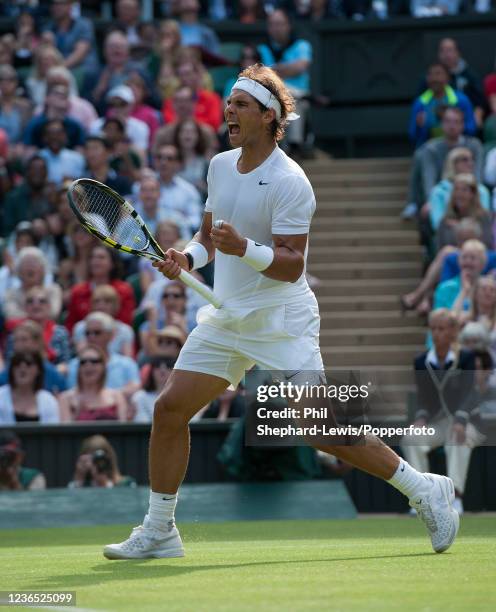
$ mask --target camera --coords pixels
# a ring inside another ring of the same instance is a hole
[[[97,449],[92,455],[92,461],[97,473],[102,474],[106,474],[111,476],[112,472],[112,464],[110,458],[105,450],[101,449]]]
[[[16,460],[17,455],[16,451],[9,449],[0,449],[0,469],[7,469],[13,466]]]

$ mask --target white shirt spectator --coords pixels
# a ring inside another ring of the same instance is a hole
[[[50,392],[43,390],[39,390],[36,394],[36,406],[40,423],[60,423],[59,407],[57,400]],[[16,421],[15,416],[10,385],[5,385],[0,387],[0,425],[15,425]]]
[[[74,179],[82,177],[85,169],[85,161],[83,156],[79,153],[70,149],[63,148],[56,155],[50,149],[43,149],[38,153],[46,161],[48,172],[48,180],[59,186],[65,178],[70,178]]]
[[[133,420],[136,422],[149,423],[152,421],[155,402],[158,396],[158,391],[147,391],[140,389],[131,397],[131,403],[136,410],[136,412]]]
[[[196,188],[187,181],[179,176],[175,176],[169,184],[161,184],[161,193],[159,203],[160,208],[167,213],[174,212],[181,215],[186,219],[189,226],[195,230],[200,227],[203,207],[201,201],[199,193]]]
[[[133,382],[140,383],[139,369],[136,362],[129,357],[118,354],[110,354],[107,363],[107,373],[105,386],[111,389],[121,389],[129,383]],[[77,375],[79,364],[79,358],[74,358],[69,362],[67,380],[69,390],[77,385]]]
[[[145,122],[130,116],[126,121],[126,135],[134,146],[144,152],[148,150],[149,146],[149,135],[150,131],[148,126]],[[91,124],[90,134],[102,134],[103,128],[106,118],[101,117]]]
[[[120,354],[124,346],[134,343],[134,332],[132,327],[120,321],[116,320],[114,321],[115,329],[114,336],[108,345],[108,351],[112,354]],[[86,323],[84,320],[78,322],[73,329],[73,342],[77,344],[85,340]]]

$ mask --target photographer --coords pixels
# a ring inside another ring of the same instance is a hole
[[[68,485],[69,488],[92,487],[98,487],[111,488],[115,486],[122,487],[135,487],[137,482],[131,477],[122,475],[119,470],[116,453],[114,449],[105,437],[100,435],[95,435],[83,440],[79,456],[76,463],[73,479]]]
[[[0,432],[0,491],[7,490],[33,490],[46,488],[46,483],[44,475],[38,469],[23,467],[22,464],[25,454],[22,448],[20,439],[10,430],[4,430]]]

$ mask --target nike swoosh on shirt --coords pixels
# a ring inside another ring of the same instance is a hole
[[[266,185],[270,184],[268,182],[264,182],[260,180],[259,183],[259,185]]]

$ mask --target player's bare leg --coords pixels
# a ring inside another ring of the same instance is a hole
[[[202,407],[220,395],[229,385],[228,381],[215,376],[182,370],[174,370],[156,402],[150,442],[149,461],[151,488],[149,510],[141,526],[135,528],[129,538],[122,543],[105,546],[104,555],[110,559],[149,558],[177,557],[185,556],[180,536],[174,522],[174,514],[177,498],[177,491],[184,477],[188,464],[190,440],[189,435],[189,421]]]

